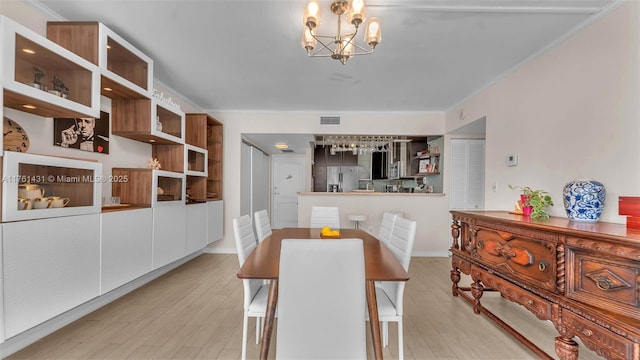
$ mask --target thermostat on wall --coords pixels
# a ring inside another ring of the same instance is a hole
[[[517,154],[507,155],[507,160],[506,162],[507,166],[516,166],[518,163],[518,156]]]

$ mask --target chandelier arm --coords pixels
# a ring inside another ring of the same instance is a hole
[[[332,54],[320,54],[320,52],[324,49],[320,49],[314,53],[308,54],[308,57],[332,57]]]
[[[365,53],[357,53],[360,54],[370,54],[374,52],[374,49],[372,48],[368,48],[368,49],[361,46],[355,43],[354,42],[354,47],[358,49],[363,51]],[[355,53],[354,54],[355,56]]]
[[[333,53],[333,50],[319,38],[322,38],[333,39],[333,37],[318,35],[313,34],[313,32],[310,32],[311,36],[322,45],[322,48],[319,49],[315,52],[317,53],[325,49],[332,53]]]

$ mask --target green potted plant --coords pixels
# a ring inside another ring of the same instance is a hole
[[[541,190],[534,190],[530,187],[516,186],[509,184],[509,188],[513,190],[517,190],[521,191],[521,202],[524,214],[530,210],[530,218],[540,218],[545,219],[550,218],[546,208],[554,205],[551,197],[547,191]]]

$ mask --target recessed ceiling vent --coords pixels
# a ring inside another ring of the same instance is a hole
[[[320,119],[320,124],[323,125],[340,125],[340,117],[338,116],[321,116]]]
[[[284,153],[294,153],[294,150],[288,149],[282,149],[281,151]]]

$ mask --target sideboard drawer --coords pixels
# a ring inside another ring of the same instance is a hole
[[[585,344],[588,348],[593,349],[600,355],[608,359],[619,359],[623,360],[630,359],[637,359],[639,354],[634,354],[634,342],[616,334],[606,329],[567,310],[562,310],[562,324],[573,331]]]
[[[567,253],[567,296],[580,302],[628,316],[640,321],[640,262],[610,255],[606,256],[583,249],[569,247]]]
[[[484,228],[479,228],[476,234],[476,253],[481,259],[492,267],[504,273],[509,276],[513,276],[556,293],[555,273],[556,269],[556,244],[550,241],[525,237],[507,232]]]

